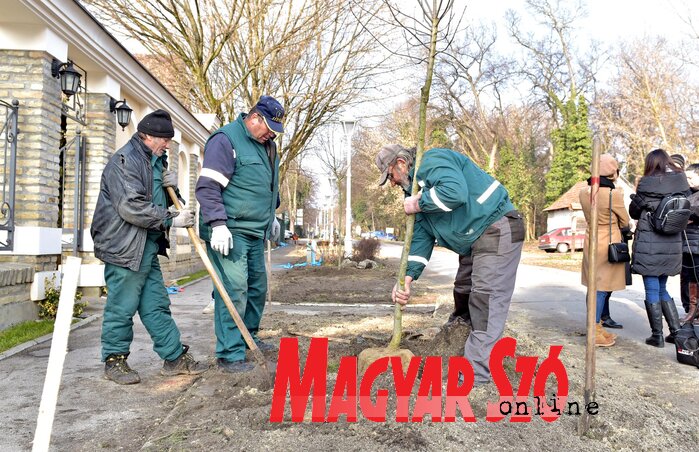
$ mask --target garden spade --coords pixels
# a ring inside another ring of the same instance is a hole
[[[251,352],[255,359],[264,370],[264,373],[268,379],[267,383],[272,386],[274,378],[270,370],[266,359],[247,329],[236,309],[221,280],[215,270],[198,236],[192,227],[187,228],[190,239],[201,259],[215,286],[222,298],[229,312]],[[181,210],[181,205],[172,187],[167,187],[167,191],[176,209]]]

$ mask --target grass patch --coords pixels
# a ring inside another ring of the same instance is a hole
[[[208,272],[206,270],[202,270],[200,271],[199,271],[176,280],[178,286],[181,286],[188,283],[202,278],[206,276],[208,276]]]
[[[0,352],[3,352],[18,345],[53,332],[54,324],[54,320],[41,320],[37,321],[29,321],[18,324],[0,332]]]

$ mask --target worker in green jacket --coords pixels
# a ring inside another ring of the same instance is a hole
[[[267,294],[267,278],[264,260],[264,240],[278,240],[281,227],[274,214],[279,204],[279,158],[274,140],[278,134],[282,134],[285,111],[279,102],[271,96],[262,96],[249,112],[240,114],[237,119],[215,131],[207,141],[201,173],[194,192],[200,205],[200,236],[206,243],[208,255],[236,309],[256,344],[263,351],[276,351],[276,346],[257,337]],[[246,343],[227,309],[219,292],[215,288],[214,327],[217,340],[216,347],[217,367],[224,372],[237,373],[250,371],[255,366],[246,359]]]
[[[502,336],[513,291],[524,238],[524,225],[521,215],[515,209],[505,188],[466,156],[452,150],[437,148],[426,151],[416,175],[414,169],[414,149],[408,149],[396,144],[383,146],[377,155],[376,163],[381,173],[380,186],[390,179],[392,186],[399,186],[405,191],[404,208],[405,214],[416,214],[404,290],[395,285],[392,294],[393,301],[402,305],[407,304],[411,295],[410,288],[412,281],[417,280],[430,258],[435,242],[459,254],[459,266],[454,285],[455,310],[450,317],[451,321],[462,321],[471,323],[472,331],[465,344],[464,355],[473,366],[476,386],[490,382],[489,357],[495,342]],[[414,176],[421,191],[413,197],[410,192]]]

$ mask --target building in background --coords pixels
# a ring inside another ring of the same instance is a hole
[[[89,294],[95,294],[104,283],[103,266],[94,256],[89,230],[99,189],[101,173],[110,156],[131,138],[141,117],[160,107],[172,113],[175,133],[169,154],[170,168],[178,172],[180,190],[189,207],[195,207],[195,181],[200,171],[203,148],[211,129],[217,127],[213,115],[194,116],[76,0],[3,0],[0,18],[0,190],[0,329],[21,321],[37,318],[36,300],[44,299],[44,280],[59,271],[62,259],[71,254],[83,258],[79,286]],[[203,268],[184,230],[172,230],[170,258],[161,261],[166,280]],[[125,102],[132,111],[129,123],[122,128],[117,121],[116,108],[123,108]],[[73,95],[71,86],[60,85],[70,82],[75,73],[80,74],[80,88]]]

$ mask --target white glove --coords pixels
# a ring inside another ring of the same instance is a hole
[[[178,211],[178,215],[173,218],[172,226],[179,228],[189,228],[194,226],[195,222],[195,218],[194,214],[191,210],[183,209]]]
[[[162,184],[163,188],[171,187],[176,188],[177,186],[177,175],[178,174],[173,171],[168,170],[164,170],[162,173]]]
[[[275,215],[271,228],[271,240],[275,242],[279,240],[280,234],[280,225]]]
[[[228,256],[229,250],[233,248],[233,240],[232,236],[228,228],[225,224],[213,227],[210,243],[211,248],[225,256]]]

